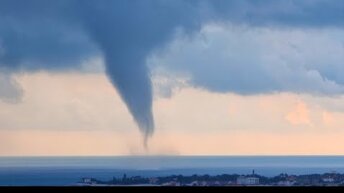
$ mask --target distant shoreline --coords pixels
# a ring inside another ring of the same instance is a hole
[[[235,174],[225,174],[212,176],[210,175],[196,175],[189,176],[177,175],[173,175],[161,177],[145,177],[137,176],[127,177],[125,173],[122,178],[114,178],[108,181],[103,181],[92,178],[82,178],[81,181],[76,184],[76,186],[344,186],[344,174],[334,172],[330,173],[316,174],[294,175],[283,173],[273,177],[268,177],[256,174],[253,169],[252,174],[243,175]]]

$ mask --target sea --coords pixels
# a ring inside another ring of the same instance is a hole
[[[125,173],[127,177],[133,176],[152,177],[174,175],[206,175],[237,174],[241,175],[250,174],[254,171],[257,174],[269,177],[275,176],[283,173],[300,175],[305,174],[318,174],[334,172],[340,173],[344,173],[344,156],[115,156],[111,157],[0,157],[0,186],[72,186],[77,184],[83,177],[95,178],[101,180],[110,180],[114,178],[121,178]]]

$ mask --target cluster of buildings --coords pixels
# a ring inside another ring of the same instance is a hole
[[[160,183],[157,180],[157,178],[149,178],[149,183],[145,183],[137,184],[136,183],[130,184],[117,184],[118,185],[143,185],[148,186],[146,185],[157,186],[155,185],[162,186],[233,186],[237,185],[250,186],[259,185],[259,178],[255,177],[251,177],[239,176],[236,181],[216,181],[196,180],[189,183],[185,183],[181,182],[176,179],[172,179],[171,181]],[[100,182],[97,180],[93,178],[82,178],[81,182],[78,183],[78,185],[84,185],[95,186],[104,185],[105,183]],[[115,184],[107,183],[109,185],[115,185]]]
[[[215,176],[211,176],[207,175],[199,176],[195,175],[191,176],[174,175],[172,176],[158,177],[154,177],[146,178],[138,176],[129,177],[129,178],[124,175],[122,179],[118,179],[114,178],[113,180],[107,182],[103,182],[93,178],[83,178],[79,184],[80,185],[84,185],[97,186],[101,185],[118,186],[188,186],[344,186],[344,174],[332,173],[319,174],[299,175],[300,176],[295,175],[281,174],[277,176],[273,177],[267,177],[258,175],[253,172],[249,175],[241,175],[235,174],[229,175],[227,174]]]

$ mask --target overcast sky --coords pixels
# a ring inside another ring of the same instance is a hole
[[[111,155],[146,154],[210,155],[311,154],[343,154],[344,96],[344,2],[340,0],[285,0],[195,1],[180,0],[172,1],[91,1],[67,0],[56,1],[31,0],[23,2],[2,0],[0,4],[0,155]],[[142,145],[146,139],[148,150]]]

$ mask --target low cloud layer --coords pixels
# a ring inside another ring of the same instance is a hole
[[[150,58],[149,62],[152,68],[163,68],[167,71],[177,74],[183,74],[191,85],[216,92],[232,92],[246,95],[279,92],[286,92],[307,93],[321,95],[336,95],[343,94],[344,90],[343,74],[344,48],[344,29],[324,29],[320,30],[308,29],[290,29],[286,30],[278,28],[258,27],[231,24],[223,25],[212,24],[203,27],[200,33],[191,38],[180,34],[168,48]]]

